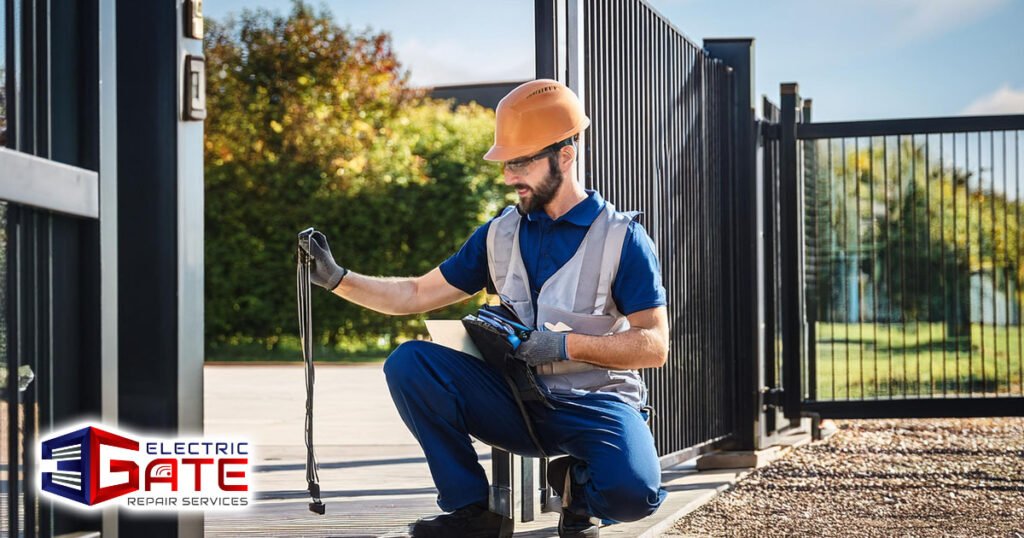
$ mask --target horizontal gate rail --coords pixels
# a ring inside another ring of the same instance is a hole
[[[940,418],[1014,416],[1024,416],[1024,403],[1021,398],[996,397],[990,398],[980,398],[934,397],[932,398],[898,398],[878,400],[832,401],[807,401],[803,403],[803,411],[817,413],[824,418],[848,419],[857,418]]]
[[[941,134],[987,131],[1001,131],[1024,130],[1024,114],[1016,115],[921,118],[867,121],[820,123],[805,123],[797,125],[797,138],[802,140],[880,136]]]
[[[94,219],[99,218],[99,184],[97,172],[65,164],[5,148],[0,148],[0,200],[31,206],[41,209]]]

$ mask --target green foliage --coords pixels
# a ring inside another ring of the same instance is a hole
[[[327,234],[334,254],[341,265],[363,274],[410,276],[424,274],[461,246],[472,230],[505,203],[497,167],[480,159],[493,137],[494,113],[476,105],[452,109],[449,103],[427,99],[407,87],[407,76],[396,59],[387,34],[357,33],[334,24],[330,15],[296,1],[289,16],[248,10],[222,23],[209,21],[207,44],[209,116],[206,125],[206,333],[208,345],[259,344],[271,349],[297,331],[295,283],[296,232],[313,225]],[[314,288],[314,333],[318,344],[354,352],[387,348],[397,340],[422,333],[421,316],[398,318],[376,314]],[[479,301],[431,315],[458,316]]]
[[[971,275],[981,272],[993,275],[999,290],[1016,289],[1016,301],[1024,301],[1024,265],[1019,263],[1024,236],[1020,221],[1022,204],[992,187],[992,169],[987,167],[981,177],[928,152],[937,148],[906,138],[889,137],[866,148],[848,148],[844,155],[840,140],[807,145],[813,188],[814,222],[819,263],[834,268],[816,275],[816,295],[824,299],[820,304],[819,319],[827,319],[828,301],[843,299],[832,293],[843,276],[837,268],[854,259],[875,293],[892,301],[891,307],[902,320],[948,321],[948,335],[970,337]]]

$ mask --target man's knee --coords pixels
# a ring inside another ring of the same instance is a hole
[[[605,504],[601,516],[621,522],[627,522],[639,520],[652,514],[657,510],[664,498],[660,485],[660,480],[646,480],[639,476],[622,474],[610,480],[604,480],[599,492]]]
[[[399,345],[386,359],[383,369],[387,383],[391,387],[404,385],[411,380],[423,378],[419,375],[422,370],[431,345],[437,345],[427,341],[417,340],[411,340]]]

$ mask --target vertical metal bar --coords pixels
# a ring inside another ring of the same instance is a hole
[[[904,288],[905,283],[904,274],[903,253],[905,252],[903,242],[903,234],[899,233],[900,241],[896,248],[900,251],[899,256],[895,258],[898,266],[893,273],[898,272],[899,282],[898,287],[894,284],[890,293],[890,297],[894,294],[898,294],[898,300],[891,301],[889,312],[890,321],[889,340],[890,368],[892,363],[893,345],[891,344],[893,329],[897,326],[901,327],[902,339],[905,343],[905,320],[903,316]],[[901,227],[904,216],[901,209],[903,202],[902,181],[903,175],[902,164],[902,136],[897,134],[896,147],[896,174],[895,178],[896,194],[896,206],[887,210],[887,214],[899,215]],[[907,392],[906,359],[905,353],[901,360],[903,367],[902,390],[901,394],[905,397]],[[890,193],[886,192],[886,206],[889,206]],[[893,258],[890,253],[890,267],[892,264]],[[895,310],[897,303],[900,310]],[[893,279],[898,276],[894,274]]]
[[[999,392],[999,364],[998,355],[999,337],[998,333],[1000,324],[998,307],[997,303],[999,291],[1000,253],[997,235],[998,231],[998,224],[995,206],[997,197],[995,180],[994,131],[988,131],[989,137],[987,144],[989,151],[989,194],[988,198],[991,227],[988,232],[990,245],[992,245],[991,263],[992,281],[992,296],[991,300],[992,314],[990,325],[992,340],[990,344],[991,354],[992,381],[994,388],[985,392]]]
[[[1021,267],[1021,157],[1020,149],[1021,145],[1020,131],[1014,131],[1014,193],[1016,194],[1017,218],[1017,260],[1016,267]],[[1020,394],[1024,397],[1024,334],[1024,315],[1020,303],[1017,303],[1017,379],[1020,383]],[[1016,278],[1014,282],[1017,296],[1020,297],[1020,268],[1018,268]]]
[[[825,144],[827,148],[828,164],[828,175],[829,195],[828,212],[829,226],[828,272],[830,282],[841,282],[836,273],[836,261],[837,249],[836,233],[832,221],[835,210],[833,206],[833,193],[835,189],[835,171],[833,157],[833,143],[832,139],[825,139]],[[837,400],[836,383],[837,373],[835,364],[836,360],[836,317],[834,311],[834,295],[830,290],[830,297],[827,321],[830,327],[828,338],[830,345],[831,390],[829,400]]]
[[[925,242],[925,250],[926,268],[931,266],[931,246],[933,242],[931,227],[931,199],[930,192],[932,184],[930,162],[930,147],[931,139],[930,135],[925,135],[924,156],[925,214],[926,220],[925,227],[926,231]],[[927,279],[927,285],[925,289],[925,320],[928,331],[927,344],[928,353],[927,354],[929,370],[929,398],[934,395],[935,380],[934,373],[934,353],[933,319],[931,309],[931,302],[935,289],[934,284],[935,280],[934,276]]]
[[[20,150],[27,153],[35,154],[38,150],[37,131],[39,118],[37,101],[39,77],[39,65],[36,58],[37,35],[37,17],[38,7],[33,0],[21,0],[22,6],[21,20],[19,22],[21,33],[17,38],[21,46],[20,63],[21,79],[19,87],[20,106],[22,114],[18,127],[21,135],[18,142]]]
[[[843,338],[845,351],[846,390],[845,399],[852,400],[852,392],[850,382],[850,374],[852,367],[850,356],[852,320],[850,314],[852,310],[851,306],[855,306],[859,309],[859,301],[854,300],[859,293],[858,289],[859,285],[855,272],[850,270],[850,252],[856,243],[849,237],[851,219],[855,219],[850,210],[850,192],[847,184],[848,174],[847,163],[849,159],[846,147],[846,138],[840,138],[840,156],[842,163],[844,222],[843,232],[846,246],[842,263],[843,280],[850,289],[846,292],[847,304],[846,311],[842,317],[845,321]],[[856,259],[855,251],[852,259]]]
[[[100,379],[102,420],[105,425],[117,426],[119,410],[118,364],[119,360],[118,315],[119,302],[118,287],[118,238],[117,87],[117,59],[116,0],[99,0],[97,10],[97,34],[98,78],[101,82],[98,103],[97,137],[100,187],[99,258],[102,262],[100,271],[101,275],[96,300],[102,306],[100,316]],[[118,538],[118,514],[116,509],[105,509],[102,514],[102,536],[109,538]]]
[[[970,180],[971,169],[970,164],[970,152],[971,146],[970,133],[965,133],[964,151],[965,155],[965,184],[966,188],[965,203],[965,215],[966,219],[965,234],[968,243],[966,248],[967,258],[968,306],[968,363],[967,379],[968,383],[968,393],[973,396],[976,382],[973,376],[973,322],[971,314],[975,304],[974,292],[972,280],[972,266],[971,261],[973,254],[970,242],[972,232],[970,218],[972,209],[970,204],[972,196]],[[982,245],[978,244],[979,258]],[[976,301],[980,305],[981,301]]]
[[[34,456],[40,408],[46,403],[40,401],[41,387],[51,380],[41,375],[48,373],[43,363],[49,359],[46,343],[49,335],[50,290],[52,286],[47,260],[51,257],[51,244],[49,234],[49,216],[37,211],[32,211],[29,270],[33,280],[27,289],[30,299],[27,303],[26,319],[30,320],[27,337],[26,362],[32,369],[36,378],[25,388],[22,400],[24,424],[22,434],[22,490],[24,510],[24,538],[32,538],[36,536],[39,524],[39,517],[36,492],[32,480],[36,476]],[[43,412],[48,411],[50,406],[46,405]]]
[[[36,370],[35,359],[38,353],[38,336],[39,326],[38,295],[40,286],[38,268],[39,260],[37,210],[27,210],[23,213],[22,224],[22,244],[20,266],[23,288],[19,301],[19,313],[21,324],[21,330],[18,335],[21,340],[19,366],[29,366]],[[24,513],[22,521],[22,536],[30,536],[35,531],[35,518],[34,507],[29,506],[29,493],[31,482],[26,474],[27,469],[28,455],[32,453],[32,441],[26,437],[33,431],[28,424],[34,417],[34,383],[18,396],[20,431],[13,441],[21,445],[16,465],[13,470],[21,475],[19,479],[20,498],[19,502]],[[9,381],[17,384],[17,376],[13,375]]]
[[[7,304],[0,306],[7,309],[7,367],[10,374],[6,389],[7,411],[7,448],[8,476],[7,503],[9,516],[7,523],[8,537],[19,537],[19,493],[21,486],[19,479],[19,426],[20,395],[18,390],[17,375],[20,366],[21,346],[21,295],[22,287],[23,229],[21,222],[24,209],[8,203],[7,218],[7,258],[8,262],[7,283]]]
[[[529,522],[535,520],[534,499],[535,490],[534,483],[534,458],[524,456],[520,458],[521,466],[520,480],[521,496],[520,502],[521,510],[521,522]]]
[[[859,367],[860,371],[861,399],[865,398],[867,387],[865,380],[864,361],[865,352],[863,319],[864,305],[864,286],[860,286],[860,276],[859,263],[863,254],[860,242],[860,225],[862,200],[860,190],[860,179],[859,138],[854,138],[854,178],[856,194],[855,199],[855,221],[852,229],[855,239],[855,251],[857,255],[855,262],[858,292],[858,303],[857,318],[858,340],[860,348],[860,363]]]
[[[685,83],[682,70],[683,53],[679,45],[679,39],[674,33],[670,33],[666,40],[672,56],[672,75],[669,88],[670,102],[673,118],[673,139],[669,155],[673,193],[673,245],[685,245],[685,237],[682,231],[685,224],[685,186],[681,180],[683,132],[682,94]],[[684,327],[677,326],[673,338],[673,343],[676,347],[676,356],[685,364],[677,366],[675,379],[669,384],[673,393],[678,395],[676,401],[681,408],[685,403],[686,397],[683,391],[686,384],[682,375],[688,357],[684,349]],[[686,305],[682,298],[685,287],[685,253],[679,252],[680,256],[674,260],[673,276],[676,289],[672,297],[676,299],[674,320],[685,320]],[[685,415],[680,411],[677,415],[681,431],[685,432]]]
[[[908,383],[907,368],[908,358],[906,346],[906,293],[905,262],[906,244],[905,233],[899,232],[900,241],[899,248],[901,254],[897,258],[900,281],[899,290],[899,304],[900,310],[894,315],[899,317],[892,320],[899,320],[902,354],[900,358],[903,367],[902,390],[901,395],[906,398],[908,391]],[[892,211],[900,217],[899,227],[903,227],[904,218],[903,209],[905,203],[903,197],[903,162],[902,158],[903,148],[902,136],[897,136],[896,153],[896,167],[897,205]],[[893,332],[890,328],[890,342]],[[890,357],[892,353],[892,348],[890,344]]]
[[[774,172],[775,163],[773,149],[775,141],[767,139],[762,154],[762,167],[764,171],[762,182],[765,202],[763,206],[763,237],[765,256],[764,269],[765,273],[764,281],[759,284],[763,287],[765,304],[764,315],[764,339],[762,352],[764,357],[762,367],[764,374],[764,387],[777,388],[777,381],[775,377],[776,350],[775,283],[775,246],[777,235],[775,223],[775,185],[777,176]],[[774,430],[774,408],[765,418],[767,431]],[[764,98],[763,106],[767,117],[771,104]]]
[[[889,311],[886,315],[886,334],[888,341],[886,348],[886,355],[889,365],[889,377],[888,381],[889,389],[889,400],[893,399],[893,325],[893,303],[893,288],[897,287],[893,284],[892,255],[890,248],[889,232],[887,229],[890,212],[889,201],[889,138],[883,135],[882,140],[882,207],[884,219],[878,226],[880,231],[885,234],[885,241],[880,248],[885,248],[887,252],[882,256],[882,249],[876,251],[876,256],[882,257],[885,264],[882,268],[881,280],[885,278],[887,301],[890,302],[886,306]],[[877,315],[873,325],[879,327],[879,322]]]
[[[566,34],[567,42],[566,47],[567,53],[566,62],[567,74],[565,84],[574,91],[585,107],[588,97],[585,82],[586,69],[585,50],[585,43],[586,33],[584,17],[584,2],[580,0],[567,0],[566,12],[566,21],[567,29]],[[585,185],[587,171],[584,159],[577,159],[575,164],[577,172],[577,180],[581,185]],[[588,142],[587,132],[579,132],[577,145],[580,153],[585,152]]]
[[[952,152],[951,175],[953,202],[953,236],[954,252],[953,263],[954,293],[954,309],[952,313],[955,340],[954,341],[955,392],[959,395],[960,389],[960,352],[960,337],[959,333],[960,299],[959,272],[960,259],[958,255],[957,212],[958,208],[957,199],[958,182],[957,177],[957,134],[952,134]]]
[[[781,174],[780,191],[780,201],[782,261],[781,272],[783,314],[782,318],[784,385],[785,414],[787,418],[799,418],[800,412],[801,394],[800,356],[801,328],[799,297],[799,223],[798,200],[796,130],[796,110],[799,102],[798,87],[794,82],[781,85],[781,128],[779,165]]]
[[[502,516],[507,520],[514,519],[514,499],[512,495],[512,487],[514,479],[513,456],[508,452],[496,447],[492,447],[492,485],[489,491],[489,510]]]
[[[946,209],[945,202],[945,182],[946,182],[944,145],[945,135],[939,134],[939,200],[940,235],[939,239],[940,251],[940,277],[945,296],[943,302],[943,315],[939,320],[943,323],[940,327],[941,343],[942,389],[944,398],[947,392],[946,353],[947,344],[949,335],[947,329],[948,325],[949,311],[948,303],[949,277],[945,259],[946,251],[944,247],[946,243],[945,218]],[[955,250],[955,236],[953,242]]]
[[[689,169],[691,161],[689,151],[693,134],[690,128],[690,93],[693,82],[690,66],[690,52],[683,39],[677,38],[677,46],[682,54],[683,70],[681,74],[681,86],[680,104],[682,111],[682,145],[679,149],[680,167],[678,179],[683,196],[681,205],[683,213],[680,236],[686,252],[681,268],[680,276],[686,288],[692,291],[693,255],[689,250],[692,245],[692,199]],[[683,354],[688,357],[682,375],[688,379],[693,379],[692,364],[692,328],[688,327],[681,332]],[[691,436],[696,397],[689,391],[684,398],[685,413],[684,418],[687,427],[687,435]],[[683,304],[683,319],[691,319],[693,297]]]
[[[547,482],[547,474],[548,458],[540,458],[538,466],[538,480],[540,496],[539,503],[541,508],[541,512],[547,512],[546,508],[552,492]]]
[[[910,238],[911,244],[909,251],[914,253],[913,264],[910,268],[911,276],[916,283],[922,276],[920,272],[919,251],[917,241],[918,229],[916,225],[919,197],[916,180],[917,164],[917,154],[916,135],[912,135],[909,145],[910,159],[910,178],[909,189],[913,196],[913,202],[910,206],[910,216],[912,233]],[[908,322],[907,316],[910,311],[915,312],[915,317],[912,322],[914,329],[914,354],[916,369],[916,382],[915,386],[916,396],[921,397],[921,368],[920,355],[923,349],[920,341],[921,327],[919,321],[918,308],[906,309],[906,288],[904,284],[904,308],[903,312],[904,320],[904,336]],[[908,355],[906,342],[905,338],[903,360],[906,365]],[[901,205],[908,207],[904,201]],[[918,295],[912,293],[912,298]],[[905,260],[905,255],[900,257]],[[904,282],[906,282],[904,273]]]
[[[17,0],[4,0],[5,24],[3,37],[5,41],[5,78],[4,85],[6,109],[6,147],[16,148],[19,141],[19,132],[18,125],[20,121],[20,105],[17,89],[21,82],[21,74],[17,58],[21,48],[16,37],[17,20],[15,6]]]
[[[707,74],[705,70],[706,60],[702,54],[698,54],[695,72],[699,74],[698,93],[696,97],[697,104],[697,129],[700,143],[697,148],[694,185],[697,194],[696,199],[700,201],[697,210],[698,219],[697,226],[699,241],[697,250],[700,261],[700,269],[698,273],[698,286],[702,304],[708,304],[709,298],[706,279],[707,255],[707,237],[705,209],[707,205],[706,192],[704,188],[705,172],[705,151],[708,141],[706,121],[705,90],[707,82]],[[697,371],[702,373],[705,369],[704,358],[707,347],[707,321],[705,316],[701,316],[698,323],[697,342],[698,342]],[[698,431],[703,427],[704,414],[702,413],[696,416]],[[702,401],[706,401],[703,383],[697,392]]]
[[[998,393],[999,384],[998,357],[998,342],[997,329],[999,324],[997,306],[999,258],[999,254],[996,234],[998,229],[997,225],[995,207],[996,202],[995,181],[994,138],[994,132],[989,130],[989,157],[990,191],[988,196],[991,222],[990,241],[992,248],[992,318],[991,327],[992,341],[991,348],[992,352],[994,392]],[[986,391],[987,393],[987,377],[985,377]]]
[[[624,136],[621,118],[621,107],[610,106],[610,101],[606,111],[611,124],[609,132],[609,149],[608,154],[610,161],[607,173],[606,185],[609,189],[608,199],[618,200],[618,187],[622,175],[619,169],[621,161],[621,138],[615,138]],[[610,41],[607,47],[609,51],[608,66],[608,74],[610,82],[609,94],[614,95],[616,99],[621,99],[620,88],[620,71],[619,58],[622,40],[620,30],[611,21],[622,21],[621,2],[610,2],[610,16],[606,17],[604,30]],[[612,147],[613,141],[617,144]]]
[[[557,59],[558,49],[557,45],[558,39],[557,32],[555,0],[534,0],[535,42],[535,52],[536,78],[556,79]]]
[[[671,137],[668,149],[666,166],[669,170],[668,177],[671,184],[671,231],[669,248],[682,244],[684,240],[680,230],[683,225],[683,210],[681,201],[683,193],[683,188],[679,179],[679,174],[681,169],[679,156],[682,137],[680,102],[682,83],[680,72],[681,53],[674,33],[668,32],[664,38],[669,54],[670,65],[666,91],[671,118]],[[686,361],[686,354],[680,352],[683,344],[682,335],[685,328],[676,325],[677,321],[684,319],[681,314],[686,307],[682,301],[681,292],[685,284],[681,276],[682,266],[678,258],[674,258],[671,271],[673,291],[671,296],[675,305],[671,305],[673,316],[672,344],[676,350],[671,360]],[[677,403],[682,404],[685,398],[682,394],[683,383],[679,374],[682,370],[681,365],[675,365],[673,379],[666,384],[677,397]],[[683,422],[682,413],[677,413],[677,420]],[[667,251],[666,245],[662,245],[662,251]]]
[[[33,88],[34,92],[33,104],[34,110],[34,130],[35,145],[33,153],[39,157],[51,157],[50,131],[49,127],[50,105],[50,38],[49,34],[50,14],[49,0],[36,0],[33,14],[34,18],[33,36],[35,43],[33,48],[34,74]],[[33,525],[32,534],[28,534],[26,538],[32,538],[35,530]],[[36,512],[33,507],[33,519]]]
[[[979,335],[981,340],[980,346],[981,392],[985,392],[987,388],[985,370],[986,356],[985,335],[984,294],[984,274],[982,269],[984,256],[984,240],[983,211],[986,195],[984,191],[983,174],[983,166],[982,133],[978,131],[977,135],[977,187],[978,211],[977,226],[978,238],[977,242],[978,252],[977,260],[979,264],[978,271],[978,309],[980,325]],[[971,393],[974,395],[976,382],[973,377],[973,367],[970,374],[972,379]],[[973,323],[971,333],[973,339]]]
[[[871,348],[871,364],[874,369],[874,399],[879,400],[879,280],[877,275],[879,271],[879,235],[873,233],[874,227],[874,137],[870,136],[867,139],[867,217],[868,229],[872,231],[871,236],[871,273],[869,277],[871,284],[871,340],[873,344]]]
[[[1002,213],[1003,219],[1003,260],[999,267],[1002,268],[1004,289],[1004,340],[1006,361],[1007,383],[1008,394],[1012,392],[1012,374],[1010,368],[1010,324],[1011,317],[1010,304],[1013,299],[1010,289],[1009,282],[1010,273],[1009,254],[1010,243],[1008,238],[1010,201],[1007,179],[1006,138],[1006,131],[1001,131],[1002,147],[1002,162],[1003,188],[1002,192],[1004,201]]]

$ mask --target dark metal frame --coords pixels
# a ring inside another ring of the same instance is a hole
[[[733,202],[725,197],[735,178],[731,157],[734,150],[734,73],[723,61],[711,57],[647,3],[605,0],[586,2],[584,62],[587,113],[591,120],[586,153],[586,186],[597,190],[620,210],[643,210],[643,223],[658,248],[668,300],[671,330],[670,357],[665,367],[641,372],[651,390],[650,400],[657,413],[651,425],[660,456],[687,453],[696,445],[708,450],[734,436],[739,427],[736,423],[733,349],[725,343],[735,340],[728,302],[732,288],[729,227],[734,223]]]
[[[781,257],[779,271],[780,299],[783,309],[781,321],[783,389],[783,404],[787,418],[800,418],[799,410],[803,395],[800,379],[802,348],[804,309],[801,299],[802,279],[800,222],[803,217],[798,199],[803,189],[797,171],[796,116],[799,98],[797,84],[783,84],[780,105],[780,131],[779,170],[781,177],[779,184],[779,240]]]
[[[775,271],[778,262],[783,355],[781,359],[783,376],[780,402],[787,417],[796,418],[810,414],[822,417],[849,418],[1024,416],[1024,395],[989,394],[976,398],[973,385],[967,391],[938,394],[897,394],[890,391],[889,398],[818,400],[815,319],[817,298],[809,287],[809,280],[817,272],[819,243],[816,223],[820,220],[815,181],[805,182],[805,174],[815,179],[814,141],[883,137],[883,160],[886,137],[896,137],[897,148],[905,137],[933,135],[978,134],[978,155],[982,159],[981,134],[1002,131],[1024,131],[1024,115],[929,118],[811,124],[809,103],[802,103],[796,84],[782,84],[780,118],[762,128],[764,139],[779,146],[779,208],[781,218],[772,226],[772,234],[782,247],[782,257],[776,262],[769,262],[768,271]],[[907,268],[885,266],[884,271],[899,270],[902,279]],[[992,219],[997,219],[995,205],[991,204]],[[983,240],[979,223],[978,240]],[[874,155],[874,142],[868,146]],[[776,173],[766,167],[766,174]],[[765,207],[766,214],[775,207]],[[978,163],[978,178],[982,169]],[[989,150],[994,156],[994,145]]]
[[[754,101],[754,41],[751,37],[726,39],[705,39],[704,48],[710,56],[721,61],[732,70],[731,106],[724,118],[732,135],[727,138],[728,149],[722,152],[723,168],[730,171],[722,180],[722,201],[720,229],[724,234],[725,247],[722,252],[726,283],[721,290],[724,312],[725,356],[729,358],[724,382],[734,382],[733,419],[736,427],[729,447],[735,450],[755,450],[768,440],[760,417],[761,407],[758,397],[761,387],[759,376],[757,344],[760,324],[758,308],[736,308],[732,305],[758,305],[758,273],[749,269],[758,266],[759,229],[756,217],[758,192],[756,123]]]
[[[968,116],[902,119],[844,122],[818,123],[802,123],[797,126],[797,137],[801,140],[810,140],[836,138],[850,138],[907,135],[941,134],[974,132],[1024,130],[1024,115],[1003,115],[1001,116]]]
[[[53,510],[49,503],[40,503],[34,487],[37,428],[48,429],[68,417],[99,413],[100,344],[95,335],[101,313],[94,278],[100,273],[98,249],[99,186],[97,173],[98,149],[97,136],[93,132],[99,88],[95,57],[90,63],[90,45],[97,43],[99,28],[88,22],[91,11],[74,5],[51,11],[48,3],[29,0],[4,0],[7,82],[7,148],[0,150],[0,165],[4,170],[0,195],[6,200],[5,317],[8,347],[3,361],[10,375],[4,397],[9,404],[4,422],[9,440],[7,457],[10,463],[4,502],[10,516],[2,523],[10,536],[48,536],[75,531],[100,529],[99,516]],[[30,367],[36,378],[19,393],[17,369],[23,365]]]

